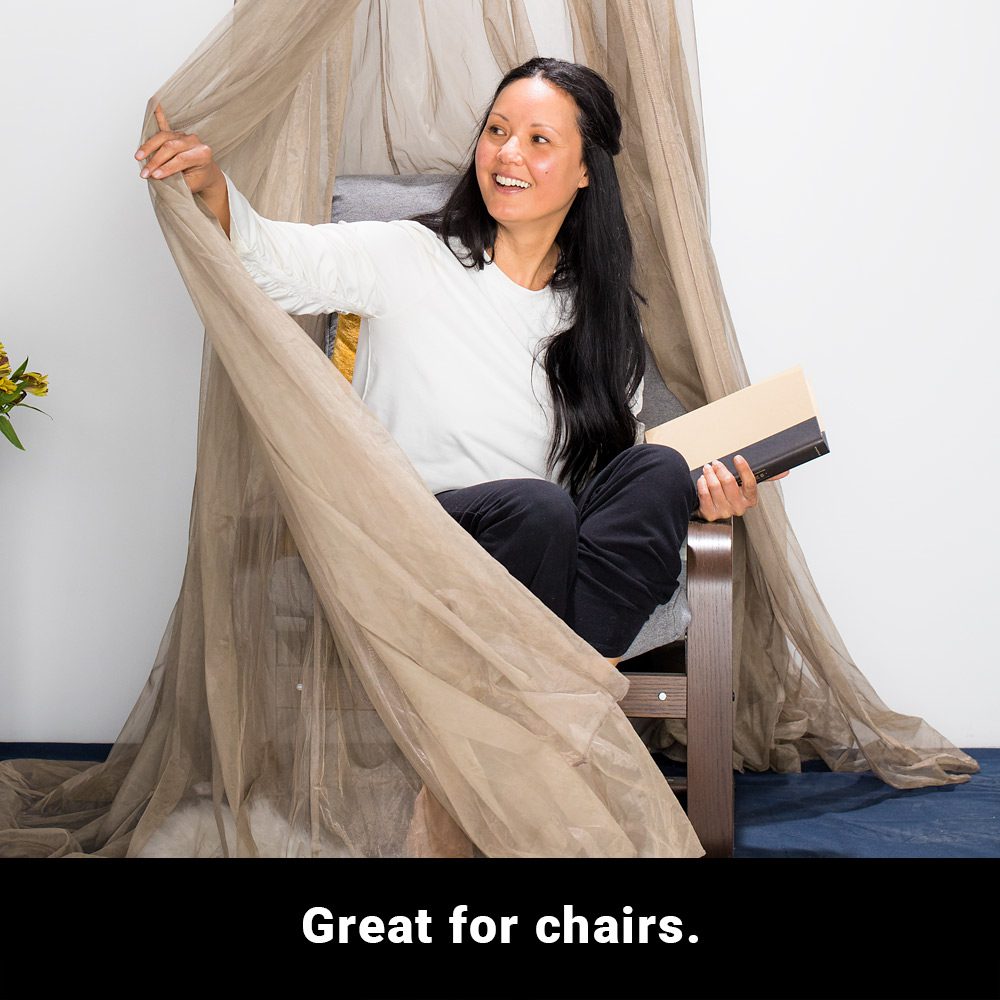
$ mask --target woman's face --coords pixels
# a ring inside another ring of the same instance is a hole
[[[542,225],[557,232],[578,191],[589,183],[583,159],[582,139],[577,124],[578,106],[569,94],[540,77],[515,80],[498,95],[477,144],[475,160],[478,182],[487,210],[499,224],[524,228],[524,224]],[[503,180],[518,182],[504,185]]]

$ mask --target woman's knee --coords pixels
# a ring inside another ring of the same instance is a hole
[[[579,531],[579,511],[566,490],[554,483],[540,479],[526,479],[520,481],[517,495],[520,521],[519,529],[525,532],[535,534],[540,538],[554,538],[577,539]]]
[[[676,472],[680,470],[688,471],[686,461],[681,453],[672,447],[665,445],[644,442],[632,446],[629,450],[635,458],[652,467],[659,467]]]
[[[632,447],[631,451],[636,453],[636,458],[645,468],[649,468],[653,473],[667,480],[684,481],[685,477],[690,481],[690,471],[687,461],[681,453],[672,447],[664,445],[649,443],[640,443]]]
[[[684,498],[690,511],[698,508],[698,495],[687,461],[680,452],[669,446],[650,443],[642,443],[634,446],[631,450],[637,453],[635,459],[642,467],[644,476],[648,476],[663,493]]]

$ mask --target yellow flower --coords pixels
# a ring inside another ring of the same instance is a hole
[[[11,372],[11,366],[5,355],[0,355],[0,377],[9,375]]]
[[[5,377],[0,376],[0,393],[15,393],[20,391],[17,385]]]
[[[35,372],[25,372],[22,377],[22,388],[26,391],[36,396],[42,396],[46,395],[48,390],[47,375]]]

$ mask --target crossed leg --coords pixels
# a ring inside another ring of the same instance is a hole
[[[615,666],[655,607],[668,601],[676,588],[680,571],[680,552],[691,514],[699,508],[697,494],[684,458],[672,448],[646,443],[627,448],[604,467],[576,498],[550,481],[529,478],[497,480],[436,494],[445,509],[516,577]]]

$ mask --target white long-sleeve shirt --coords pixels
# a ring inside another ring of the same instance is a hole
[[[553,403],[543,365],[532,358],[542,340],[569,325],[559,315],[563,295],[547,287],[536,292],[518,285],[493,263],[480,270],[464,267],[430,229],[411,221],[305,224],[261,218],[228,178],[232,245],[256,285],[289,314],[355,313],[362,317],[353,380],[354,389],[403,450],[432,493],[508,478],[558,479],[561,463],[546,476],[545,460],[552,430]],[[636,416],[642,408],[642,382],[629,406]],[[640,423],[636,440],[641,442],[644,429]]]

